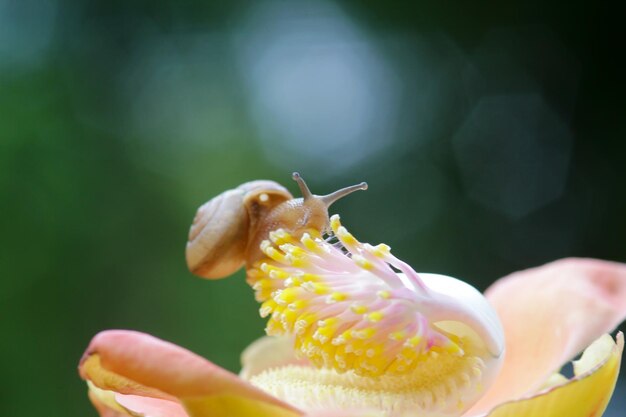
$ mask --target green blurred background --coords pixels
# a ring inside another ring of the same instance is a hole
[[[226,280],[211,283],[191,276],[184,263],[186,235],[196,208],[210,197],[254,178],[276,179],[296,193],[290,174],[298,169],[314,191],[321,194],[363,180],[371,187],[338,203],[332,208],[363,241],[385,242],[419,270],[443,273],[466,279],[481,289],[507,273],[566,256],[588,256],[626,262],[624,70],[615,62],[623,52],[622,14],[608,6],[568,3],[566,7],[533,2],[475,4],[419,1],[409,5],[370,1],[277,2],[0,0],[0,249],[1,416],[95,416],[76,372],[77,361],[93,334],[108,328],[139,329],[184,346],[231,370],[238,370],[238,353],[264,330],[242,272]],[[621,384],[608,415],[619,416],[625,407],[626,388]]]

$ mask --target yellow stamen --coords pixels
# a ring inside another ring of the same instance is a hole
[[[334,302],[338,302],[346,300],[348,298],[347,294],[340,292],[334,292],[329,296],[329,300],[330,300]]]
[[[377,296],[383,299],[389,299],[391,296],[391,292],[389,291],[383,290],[385,291],[381,291],[377,292]]]
[[[364,314],[368,311],[368,307],[361,305],[352,305],[350,308],[352,309],[350,310],[356,314]]]
[[[358,255],[353,255],[353,259],[358,266],[366,270],[372,270],[374,266],[371,262],[362,256]]]
[[[369,321],[374,322],[379,322],[384,316],[383,312],[377,311],[375,312],[369,313],[367,317]]]

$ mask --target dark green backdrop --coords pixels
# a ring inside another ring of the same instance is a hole
[[[466,279],[481,289],[509,272],[568,256],[589,256],[626,262],[624,78],[618,59],[623,53],[622,13],[603,5],[546,5],[541,2],[473,4],[469,2],[413,2],[409,5],[375,1],[327,2],[165,2],[37,0],[0,0],[0,293],[1,369],[0,416],[95,416],[76,371],[78,359],[93,334],[108,327],[138,329],[178,343],[233,371],[238,369],[238,353],[264,330],[256,305],[241,272],[230,279],[211,283],[189,275],[183,259],[187,230],[197,206],[223,190],[255,178],[275,179],[296,191],[289,174],[299,169],[315,192],[322,194],[355,182],[368,181],[371,189],[341,201],[333,208],[356,236],[373,243],[385,242],[419,270],[444,273]],[[626,405],[617,394],[611,409],[615,417]]]

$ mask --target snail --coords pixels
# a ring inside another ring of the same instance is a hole
[[[186,261],[191,272],[203,278],[214,279],[223,278],[237,271],[245,264],[247,268],[252,266],[264,256],[260,248],[261,242],[268,239],[269,233],[275,230],[282,229],[299,239],[305,232],[323,234],[329,230],[328,207],[339,199],[357,190],[366,190],[368,185],[364,182],[340,189],[328,195],[320,196],[312,194],[307,185],[299,173],[294,172],[292,177],[297,183],[302,194],[302,198],[294,198],[285,187],[273,181],[259,180],[248,182],[222,193],[208,201],[198,209],[190,229],[186,250]]]

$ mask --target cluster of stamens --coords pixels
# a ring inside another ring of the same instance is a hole
[[[269,318],[266,331],[270,335],[294,335],[296,352],[318,367],[333,369],[340,373],[351,371],[360,376],[396,375],[410,373],[423,362],[441,354],[463,356],[463,340],[434,327],[422,310],[430,298],[429,291],[412,268],[391,254],[388,246],[383,244],[375,246],[360,242],[340,224],[339,217],[334,215],[330,223],[333,235],[326,239],[313,229],[298,239],[281,229],[271,232],[268,240],[263,241],[260,248],[267,257],[248,270],[248,280],[255,290],[257,300],[262,302],[261,315]]]

